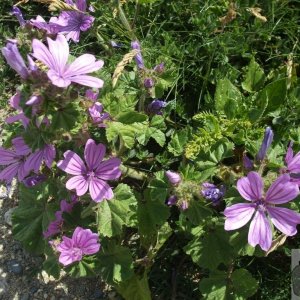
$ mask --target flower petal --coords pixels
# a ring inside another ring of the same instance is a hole
[[[50,69],[47,73],[48,78],[51,80],[52,84],[53,84],[59,87],[67,87],[71,84],[71,80],[68,78],[64,78],[58,74],[55,70]]]
[[[111,158],[107,160],[100,163],[96,170],[96,173],[99,178],[103,180],[112,180],[117,179],[121,176],[121,172],[119,167],[121,163],[121,160],[118,158]]]
[[[300,152],[299,152],[288,162],[287,166],[288,164],[288,171],[292,173],[300,173]]]
[[[66,183],[66,188],[70,190],[75,189],[78,196],[82,196],[83,195],[87,192],[88,188],[88,182],[85,177],[82,176],[82,175],[78,175],[69,179]]]
[[[225,230],[234,230],[242,227],[249,222],[255,210],[255,205],[253,204],[243,203],[239,203],[226,208],[224,211],[224,215],[226,216],[225,226]]]
[[[100,69],[101,69],[104,64],[105,63],[101,60],[96,61],[96,59],[94,55],[90,54],[83,54],[74,60],[68,67],[64,73],[64,76],[69,77],[67,76],[72,76],[81,75],[94,72]]]
[[[63,35],[59,34],[58,34],[56,39],[54,42],[52,39],[48,38],[47,39],[49,50],[52,55],[53,61],[55,65],[55,70],[60,73],[58,74],[63,74],[64,71],[68,60],[69,52],[69,47],[68,43],[66,39]]]
[[[95,177],[91,179],[89,185],[89,190],[92,200],[96,202],[100,202],[104,200],[105,199],[109,200],[113,198],[113,192],[110,186],[105,182]]]
[[[42,163],[43,157],[43,150],[37,150],[29,156],[25,163],[25,165],[26,169],[30,170],[34,170],[34,172],[38,172]]]
[[[250,201],[253,200],[257,200],[262,198],[263,186],[263,182],[261,176],[256,172],[252,172],[254,171],[248,173],[247,177],[244,177],[238,180],[237,184],[237,188],[239,192],[243,198]]]
[[[291,180],[289,175],[287,174],[283,174],[271,185],[266,194],[266,199],[265,197],[266,202],[273,204],[280,204],[288,202],[292,200],[297,197],[299,193],[299,189],[297,184],[293,182],[289,181]]]
[[[106,149],[105,145],[101,144],[99,144],[97,145],[94,140],[90,139],[86,142],[84,153],[85,160],[89,169],[91,170],[95,170],[99,165],[103,159],[106,151]]]
[[[33,54],[32,54],[34,57],[42,62],[48,67],[52,69],[55,69],[56,67],[55,62],[52,56],[52,55],[48,49],[43,43],[36,39],[33,39],[32,44]]]
[[[10,183],[15,176],[17,175],[20,164],[19,162],[12,164],[0,172],[0,180],[4,180],[5,181],[8,183]]]
[[[248,242],[251,246],[255,247],[258,243],[264,251],[268,251],[271,246],[272,240],[272,232],[269,220],[267,218],[264,212],[260,210],[258,210],[254,216],[253,220],[251,221],[248,236]]]
[[[68,77],[71,81],[79,84],[94,88],[102,88],[104,83],[103,80],[102,80],[98,78],[86,75],[76,75],[78,76],[74,76]]]
[[[72,151],[69,150],[64,153],[65,160],[60,160],[57,164],[58,167],[62,170],[69,174],[76,175],[80,175],[85,173],[86,172],[86,168],[83,161],[82,160],[77,154]]]
[[[0,165],[9,165],[13,163],[18,162],[18,156],[13,151],[5,149],[1,147],[0,148]]]
[[[295,235],[297,232],[297,224],[300,224],[300,214],[293,211],[289,209],[280,207],[267,207],[267,210],[270,216],[270,218],[272,222],[278,230],[285,234],[289,236]]]

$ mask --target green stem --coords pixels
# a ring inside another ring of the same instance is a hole
[[[124,175],[126,177],[130,177],[134,179],[140,180],[142,181],[147,179],[148,178],[147,174],[141,171],[138,171],[132,168],[127,166],[121,165],[120,168],[123,176]]]

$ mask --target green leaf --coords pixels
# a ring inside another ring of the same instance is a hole
[[[255,248],[248,244],[248,228],[243,228],[236,232],[230,237],[229,241],[230,245],[234,248],[234,250],[239,256],[243,256],[247,255],[249,256],[253,256],[255,251]]]
[[[245,299],[247,299],[255,294],[258,288],[258,283],[256,279],[254,279],[249,271],[245,269],[237,269],[232,273],[231,278],[233,284],[234,290],[235,298],[240,300]]]
[[[129,279],[134,275],[133,268],[133,263],[131,253],[129,249],[125,247],[117,245],[112,241],[105,241],[103,240],[101,244],[102,246],[100,252],[98,256],[99,260],[99,264],[97,266],[97,270],[105,281],[109,284],[114,285]]]
[[[183,154],[184,150],[184,148],[188,140],[188,130],[186,129],[184,129],[174,133],[168,145],[168,151],[174,155],[175,156],[179,156]]]
[[[122,113],[118,115],[117,121],[122,123],[125,124],[131,124],[137,122],[143,122],[148,120],[148,116],[144,114],[139,113],[134,111],[130,111],[128,112]]]
[[[206,218],[210,217],[212,215],[212,211],[207,207],[203,206],[206,204],[199,202],[201,201],[191,201],[187,210],[184,210],[182,213],[189,219],[192,224],[197,225],[198,225],[204,222]]]
[[[92,256],[84,256],[82,260],[77,263],[73,264],[66,269],[67,272],[72,276],[77,278],[84,277],[93,277],[96,275],[95,270],[95,258]]]
[[[120,285],[116,287],[117,290],[122,296],[125,300],[151,300],[151,293],[148,282],[147,274],[145,271],[143,275],[140,279],[137,275],[134,275],[133,277],[126,281],[121,283]]]
[[[110,237],[121,234],[123,225],[129,226],[133,225],[132,220],[136,214],[136,210],[137,202],[134,195],[131,190],[130,187],[124,184],[119,184],[117,188],[114,191],[114,198],[111,200],[103,201],[98,204],[97,214],[97,218],[98,230],[99,234]]]
[[[53,112],[53,116],[50,127],[53,129],[51,130],[57,130],[62,129],[66,131],[71,131],[69,130],[75,129],[74,128],[78,122],[78,117],[79,119],[80,114],[78,110],[75,105],[71,104],[70,104],[65,107]]]
[[[146,129],[145,128],[146,124],[142,123],[125,124],[118,122],[109,122],[107,125],[106,131],[106,135],[108,142],[110,142],[114,140],[119,136],[123,141],[124,142],[124,146],[129,149],[133,148],[133,147],[135,143],[135,139],[138,135],[143,133]]]
[[[248,67],[248,69],[246,74],[245,79],[242,83],[242,88],[247,91],[250,92],[258,91],[263,85],[265,80],[265,75],[263,70],[260,66],[255,60],[256,59],[252,58]]]
[[[58,258],[56,254],[54,252],[52,248],[53,247],[47,246],[45,248],[46,259],[43,263],[43,268],[47,273],[47,274],[52,276],[56,279],[58,279],[60,277],[60,273],[61,267],[58,262]]]
[[[153,179],[149,184],[148,188],[150,189],[150,196],[152,201],[158,201],[162,203],[164,203],[167,197],[168,193],[169,184],[164,181],[165,180],[159,179]]]
[[[284,78],[272,82],[265,87],[262,91],[258,93],[255,103],[268,103],[265,113],[272,112],[278,109],[281,105],[285,103],[287,87],[285,78]]]
[[[12,231],[15,239],[21,241],[25,249],[37,254],[43,253],[45,245],[45,240],[42,233],[46,228],[50,220],[50,217],[54,215],[54,211],[57,210],[57,206],[48,203],[49,194],[48,185],[44,183],[31,188],[27,188],[22,185],[21,184],[19,192],[20,198],[19,206],[14,211],[12,217],[13,227]]]
[[[153,232],[157,232],[159,226],[163,225],[168,218],[169,216],[169,209],[165,203],[163,202],[155,201],[147,199],[147,201],[145,202],[141,202],[141,200],[138,204],[138,220],[139,230],[140,234],[145,235],[152,234]]]
[[[211,147],[210,152],[210,159],[217,164],[221,162],[224,158],[227,158],[233,156],[233,154],[234,144],[227,139],[225,138],[224,138],[220,140],[215,144]]]
[[[201,280],[200,285],[199,287],[201,292],[204,296],[204,299],[211,300],[225,300],[226,298],[227,282],[227,276],[226,272],[220,271],[214,271],[210,274],[209,278],[205,278]]]
[[[220,227],[215,230],[211,231],[207,231],[203,237],[196,237],[185,246],[184,249],[187,254],[190,255],[194,263],[195,263],[202,267],[210,269],[216,269],[220,263],[228,263],[232,257],[232,248],[229,244],[228,239],[229,237],[227,232],[225,232],[223,227]]]
[[[223,113],[230,119],[234,118],[238,113],[239,108],[242,106],[242,102],[243,98],[242,95],[238,89],[226,78],[225,79],[221,79],[218,81],[215,96],[215,107],[217,111],[218,112],[222,114]]]

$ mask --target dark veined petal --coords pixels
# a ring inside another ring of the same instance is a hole
[[[258,210],[255,214],[253,220],[251,221],[248,236],[248,241],[250,245],[254,247],[258,244],[259,244],[261,248],[265,251],[267,251],[270,249],[272,241],[272,232],[269,220],[267,218],[264,212],[260,210]]]
[[[101,144],[99,144],[97,145],[94,140],[90,139],[86,142],[84,153],[85,160],[87,164],[89,170],[93,170],[97,168],[103,159],[105,155],[106,151],[106,149],[105,145]]]
[[[67,173],[74,175],[80,175],[85,174],[86,170],[86,168],[83,161],[82,160],[77,154],[72,151],[69,150],[64,153],[64,155],[65,159],[58,162],[57,165],[59,168]]]
[[[105,199],[109,200],[113,198],[113,192],[110,186],[105,182],[95,177],[91,179],[89,185],[89,190],[92,200],[96,202],[100,202],[104,200]]]
[[[263,186],[263,182],[261,176],[256,172],[249,172],[247,176],[242,178],[238,180],[237,184],[237,188],[239,192],[243,198],[250,201],[254,200],[258,200],[262,198]]]
[[[266,202],[273,204],[280,204],[288,202],[292,200],[297,197],[299,193],[299,189],[297,184],[293,182],[290,181],[290,176],[287,174],[283,174],[271,185],[266,194]]]
[[[102,162],[101,162],[96,170],[97,177],[98,177],[103,180],[113,180],[118,179],[121,175],[120,167],[121,161],[119,158],[111,158],[107,160]]]

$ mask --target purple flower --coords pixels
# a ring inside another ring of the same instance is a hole
[[[87,99],[94,101],[92,102],[96,102],[97,99],[99,95],[99,91],[95,92],[91,89],[88,89],[85,94],[85,97],[89,98]]]
[[[152,78],[146,78],[144,81],[144,87],[146,88],[150,88],[154,86],[154,82]]]
[[[18,137],[11,140],[14,147],[14,151],[5,149],[0,146],[0,165],[8,166],[0,172],[0,180],[4,180],[9,184],[16,175],[19,181],[21,181],[28,175],[30,171],[25,166],[25,158],[29,155],[31,151],[29,147],[25,143],[22,137]]]
[[[66,3],[75,6],[80,11],[63,11],[59,16],[57,22],[60,26],[59,28],[59,32],[66,35],[67,40],[71,39],[75,42],[79,42],[80,34],[81,31],[87,31],[92,25],[94,21],[94,17],[90,16],[91,15],[86,14],[87,7],[86,0],[77,0],[75,5],[72,0],[67,0]]]
[[[225,230],[234,230],[240,228],[249,222],[254,213],[254,216],[250,224],[248,236],[248,243],[254,247],[259,244],[262,249],[266,251],[271,247],[272,239],[272,231],[269,218],[277,229],[289,237],[297,233],[296,227],[300,222],[300,214],[283,207],[276,207],[275,205],[289,202],[298,196],[299,190],[298,185],[290,181],[290,176],[287,174],[281,175],[269,188],[265,196],[263,194],[263,181],[260,175],[256,172],[249,172],[248,176],[238,180],[237,184],[237,188],[241,196],[251,203],[243,203],[235,204],[225,209],[224,214],[226,217],[225,226]]]
[[[292,149],[293,144],[294,143],[290,142],[285,158],[285,161],[287,166],[286,171],[290,173],[299,173],[300,171],[300,152],[298,152],[295,156]]]
[[[183,211],[188,209],[189,205],[187,201],[185,200],[183,200],[180,204],[180,209]]]
[[[167,205],[171,206],[176,205],[176,204],[178,200],[177,196],[173,195],[169,197],[167,201]]]
[[[109,113],[102,113],[103,109],[103,105],[101,103],[97,102],[95,102],[92,107],[89,108],[89,113],[92,119],[93,123],[97,124],[99,128],[100,127],[106,127],[106,125],[104,122],[105,120],[109,120],[111,119]]]
[[[169,182],[173,185],[177,185],[181,182],[181,178],[179,174],[175,172],[169,170],[165,172],[166,177],[167,177]]]
[[[141,51],[140,43],[136,40],[136,41],[131,42],[131,46],[133,50],[134,49],[138,50],[138,52],[135,57],[135,60],[137,65],[139,69],[143,69],[144,68],[144,64],[142,56]]]
[[[153,114],[162,115],[162,110],[165,106],[166,108],[167,102],[157,99],[153,100],[148,106],[148,112]]]
[[[35,18],[37,19],[32,19],[30,20],[30,24],[34,27],[44,30],[49,34],[57,34],[62,26],[65,26],[66,24],[65,20],[57,18],[58,17],[51,17],[48,24],[44,18],[39,15]]]
[[[10,66],[12,68],[21,76],[21,78],[25,79],[29,76],[29,72],[27,67],[17,47],[16,43],[8,42],[5,47],[2,48],[1,51],[7,62]]]
[[[29,188],[39,184],[45,181],[47,177],[45,175],[41,174],[42,175],[36,175],[30,176],[24,179],[23,182],[24,185]]]
[[[50,170],[56,154],[56,151],[54,146],[49,144],[50,145],[46,145],[41,149],[37,150],[29,156],[25,164],[25,168],[28,170],[33,170],[37,173],[39,170],[41,166],[43,161],[45,161],[45,163]]]
[[[163,73],[165,69],[164,63],[161,63],[159,64],[154,67],[154,71],[158,73]]]
[[[58,35],[55,41],[49,38],[47,38],[49,50],[44,44],[35,38],[32,43],[34,57],[44,63],[49,68],[47,75],[54,85],[61,87],[68,87],[73,82],[83,85],[96,88],[101,88],[103,85],[103,81],[95,77],[85,75],[87,74],[101,69],[103,65],[103,61],[101,60],[96,61],[95,57],[90,54],[84,54],[77,58],[70,64],[67,63],[69,55],[69,46],[66,38],[62,35]]]
[[[122,48],[123,46],[123,44],[117,43],[115,41],[111,40],[110,43],[113,48]]]
[[[17,121],[21,121],[24,127],[26,128],[28,125],[30,121],[25,115],[21,107],[20,106],[21,96],[20,91],[16,91],[18,92],[10,98],[9,102],[10,106],[19,112],[17,115],[10,116],[5,119],[5,122],[9,124],[13,123]]]
[[[25,26],[26,22],[23,17],[23,15],[21,11],[18,7],[14,6],[13,7],[13,8],[11,12],[14,16],[15,15],[19,22],[21,27]]]
[[[243,165],[245,169],[249,170],[253,169],[253,161],[249,159],[247,155],[243,155]]]
[[[225,192],[225,187],[221,185],[219,189],[216,185],[206,182],[202,184],[202,188],[203,187],[201,192],[202,192],[203,197],[212,202],[213,205],[215,205],[219,204],[223,197]]]
[[[65,236],[62,237],[63,241],[56,246],[56,250],[60,252],[59,262],[66,266],[73,263],[73,262],[80,261],[84,255],[91,255],[97,253],[100,249],[99,236],[95,233],[94,233],[89,229],[84,229],[80,227],[77,227],[74,232],[71,239]]]
[[[85,146],[84,154],[86,165],[78,155],[72,151],[66,151],[64,154],[65,159],[58,162],[57,166],[67,173],[75,176],[69,179],[66,184],[66,188],[70,190],[75,189],[78,196],[82,196],[89,190],[92,200],[96,202],[100,202],[104,199],[113,199],[113,192],[110,186],[105,182],[108,180],[113,180],[119,178],[121,174],[119,167],[121,163],[120,159],[116,158],[111,158],[102,162],[107,148],[102,144],[96,144],[94,140],[89,139]]]
[[[60,203],[60,210],[55,213],[55,219],[49,223],[47,230],[44,232],[43,233],[44,238],[49,238],[49,237],[57,234],[60,233],[64,221],[62,217],[63,212],[65,212],[70,213],[72,210],[74,205],[78,202],[78,199],[75,195],[75,197],[72,195],[70,203],[65,200],[62,200]]]
[[[274,134],[271,128],[269,127],[267,127],[265,131],[264,138],[258,153],[256,157],[256,158],[258,161],[262,161],[265,158],[267,151],[271,144],[272,143]]]

